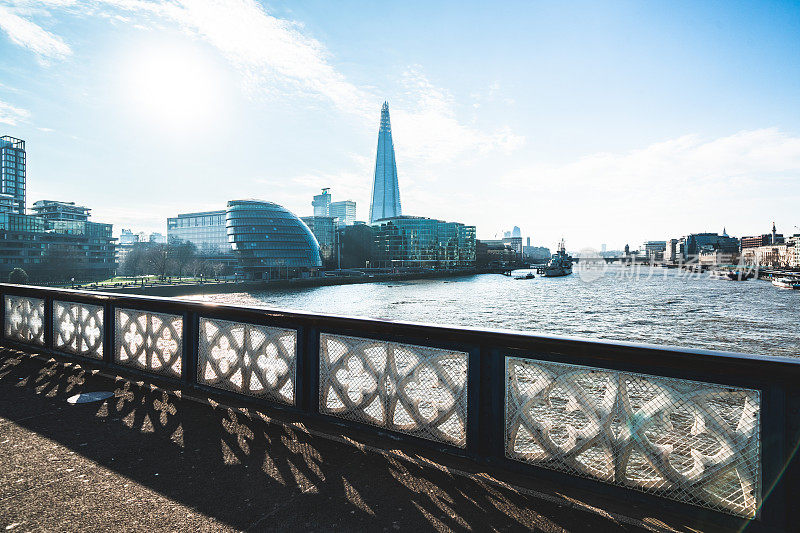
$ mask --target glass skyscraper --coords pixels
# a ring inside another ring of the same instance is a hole
[[[26,162],[25,141],[9,136],[1,136],[0,141],[0,212],[7,212],[19,214],[24,214],[26,205],[25,193],[26,189]]]
[[[388,103],[384,102],[382,106],[372,196],[369,219],[370,223],[386,218],[402,216],[394,147],[392,137]]]

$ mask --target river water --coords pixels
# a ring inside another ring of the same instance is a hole
[[[478,275],[447,279],[344,285],[282,291],[189,296],[185,298],[243,305],[441,324],[521,330],[550,334],[742,352],[763,355],[800,356],[800,291],[780,290],[765,281],[753,280],[737,282],[710,279],[707,274],[691,274],[683,271],[646,267],[605,266],[600,268],[578,270],[568,277],[518,280],[497,274]]]

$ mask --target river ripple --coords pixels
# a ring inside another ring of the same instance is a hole
[[[602,271],[583,271],[567,277],[517,280],[500,275],[480,275],[441,280],[425,280],[332,286],[296,290],[192,296],[186,298],[242,305],[454,325],[522,330],[551,334],[742,352],[766,355],[800,356],[800,291],[780,290],[765,281],[734,282],[709,279],[707,275],[688,275],[680,271],[646,267],[639,269],[611,266]]]

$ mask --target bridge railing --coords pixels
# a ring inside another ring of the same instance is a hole
[[[789,529],[794,500],[800,492],[800,478],[795,454],[800,436],[800,360],[578,339],[493,330],[427,325],[232,306],[182,300],[0,284],[4,345],[55,353],[102,366],[116,372],[295,412],[388,436],[425,445],[489,465],[652,507],[656,513],[664,512],[731,527],[767,531]]]

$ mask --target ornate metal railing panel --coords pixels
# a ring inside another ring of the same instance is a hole
[[[72,302],[54,301],[53,306],[53,335],[54,347],[58,350],[87,357],[102,359],[103,355],[103,342],[104,312],[103,307],[99,306]]]
[[[199,383],[248,395],[267,398],[294,405],[297,358],[297,330],[284,329],[229,321],[201,318],[200,322],[197,378]]]
[[[760,427],[760,391],[699,382],[512,357],[506,359],[506,457],[661,495],[744,517],[755,517],[761,498]]]
[[[180,378],[182,367],[182,339],[183,321],[181,316],[177,315],[130,309],[117,309],[115,327],[115,361],[119,364],[130,366],[146,371]]]
[[[44,299],[5,295],[4,299],[5,305],[5,337],[30,344],[45,345],[44,320]]]
[[[328,334],[320,335],[320,412],[462,447],[466,447],[467,365],[467,353],[379,340]]]

